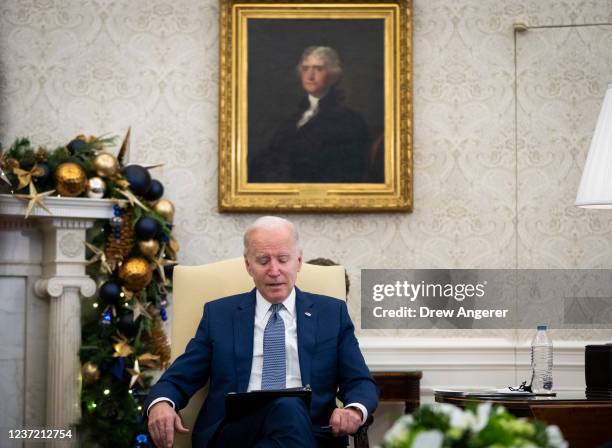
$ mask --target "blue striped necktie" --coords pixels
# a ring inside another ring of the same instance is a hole
[[[285,329],[284,322],[279,312],[283,304],[273,304],[270,308],[271,314],[264,330],[263,349],[262,389],[281,389],[285,388],[286,382],[285,334]]]

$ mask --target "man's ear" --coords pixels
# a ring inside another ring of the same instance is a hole
[[[301,270],[303,259],[302,250],[300,250],[298,258],[298,267],[297,271],[299,272]]]
[[[244,256],[245,267],[249,275],[252,277],[251,268],[251,266],[249,262],[246,253]]]

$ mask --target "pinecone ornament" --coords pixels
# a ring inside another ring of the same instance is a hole
[[[170,365],[171,350],[163,326],[163,324],[159,316],[155,316],[152,325],[151,332],[144,337],[145,344],[151,346],[153,354],[158,355],[161,368],[165,369]]]
[[[135,239],[133,227],[133,209],[129,208],[122,211],[122,221],[120,227],[119,234],[120,238],[118,240],[114,232],[109,232],[105,248],[105,252],[107,260],[112,269],[115,270],[118,264],[122,262],[127,255],[131,252],[135,242]]]

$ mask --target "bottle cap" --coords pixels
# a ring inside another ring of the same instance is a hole
[[[538,325],[537,328],[538,331],[543,330],[547,330],[547,325]]]

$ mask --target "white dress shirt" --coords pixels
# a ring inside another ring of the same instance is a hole
[[[286,388],[306,386],[302,384],[298,350],[296,308],[296,293],[294,287],[292,291],[283,302],[279,313],[284,322],[285,332],[286,376]],[[256,298],[252,363],[248,391],[261,389],[261,385],[263,365],[263,338],[265,327],[271,315],[271,309],[272,303],[268,302],[257,289]],[[367,409],[361,403],[351,403],[344,406],[358,408],[362,414],[362,425],[367,420],[368,414]],[[174,409],[175,405],[169,398],[159,397],[150,404],[147,410],[147,415],[153,405],[161,401],[168,401]]]
[[[279,314],[284,323],[285,333],[286,377],[286,388],[301,387],[302,385],[297,343],[297,325],[295,303],[296,294],[294,288],[288,297],[282,303]],[[272,304],[265,299],[257,289],[256,298],[252,363],[248,391],[261,389],[263,365],[263,343],[264,331],[271,314],[271,308]]]

